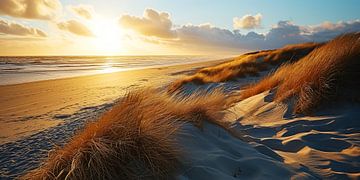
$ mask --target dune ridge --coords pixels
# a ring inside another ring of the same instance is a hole
[[[277,179],[319,179],[323,178],[338,179],[357,179],[360,175],[358,163],[360,124],[355,118],[360,117],[359,94],[359,83],[354,79],[359,72],[360,33],[351,33],[340,36],[329,42],[318,44],[312,43],[288,46],[288,53],[266,57],[273,52],[285,52],[280,50],[263,51],[245,54],[240,61],[229,62],[202,69],[193,75],[178,80],[163,89],[142,89],[128,94],[101,118],[87,126],[70,140],[64,147],[53,151],[43,165],[27,173],[22,179],[35,179],[41,177],[48,179],[56,178],[87,179],[109,178],[128,179],[197,179],[203,177],[210,179],[264,178],[269,177]],[[247,86],[236,80],[244,69],[244,76],[254,76],[261,71],[266,75],[257,82]],[[204,75],[200,78],[195,78],[199,72]],[[268,67],[276,71],[268,73]],[[265,64],[264,69],[256,69]],[[272,66],[269,59],[275,60]],[[185,84],[191,88],[182,88]]]
[[[310,175],[310,177],[301,177],[301,179],[320,179],[324,178],[333,179],[356,179],[360,178],[359,159],[359,146],[360,124],[357,120],[360,115],[359,96],[359,85],[355,77],[359,77],[360,41],[360,33],[349,33],[338,37],[317,47],[304,57],[296,61],[288,61],[280,66],[276,71],[265,76],[256,82],[243,86],[243,80],[239,80],[220,82],[213,81],[203,84],[190,83],[179,91],[186,91],[193,89],[205,89],[209,90],[215,87],[225,87],[225,89],[233,89],[232,86],[238,85],[239,91],[233,90],[233,94],[238,97],[234,106],[228,109],[229,112],[225,115],[225,121],[233,123],[227,130],[234,136],[250,144],[258,151],[281,162]],[[211,69],[220,66],[214,66],[207,69]],[[193,85],[198,88],[188,88]]]
[[[169,87],[169,92],[173,92],[178,90],[184,85],[188,83],[202,84],[214,82],[221,82],[234,80],[237,78],[245,78],[251,76],[259,76],[259,73],[269,70],[276,69],[280,65],[285,62],[294,62],[305,56],[309,53],[314,49],[318,47],[322,46],[322,43],[306,43],[302,44],[298,44],[288,45],[282,48],[273,50],[265,50],[248,53],[244,54],[229,61],[218,65],[209,67],[203,68],[199,70],[194,74],[178,80],[172,83]]]
[[[147,89],[129,93],[117,104],[108,112],[97,121],[89,124],[80,132],[71,139],[70,142],[63,147],[51,152],[48,159],[38,168],[29,172],[20,179],[51,179],[55,178],[60,179],[130,179],[147,178],[166,179],[175,170],[178,165],[179,151],[176,147],[175,135],[183,122],[189,122],[199,127],[201,127],[204,120],[214,121],[220,119],[220,113],[225,107],[225,102],[223,94],[217,91],[203,95],[196,94],[180,99],[154,89]]]
[[[330,100],[347,98],[348,99],[359,100],[360,84],[353,77],[359,77],[360,73],[359,59],[360,57],[360,33],[352,33],[344,35],[338,37],[322,46],[317,48],[300,60],[292,64],[286,64],[273,73],[269,75],[259,82],[245,88],[241,95],[241,99],[245,99],[270,89],[276,88],[275,101],[283,101],[293,97],[296,99],[294,113],[309,113],[325,101],[329,102]]]

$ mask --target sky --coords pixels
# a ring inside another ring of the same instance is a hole
[[[137,55],[216,54],[239,54],[253,50],[278,48],[288,44],[308,42],[320,42],[327,41],[341,34],[360,31],[360,13],[358,9],[360,1],[352,0],[343,1],[337,0],[304,0],[300,1],[278,0],[274,1],[264,0],[238,0],[216,1],[194,0],[168,1],[162,0],[109,0],[105,1],[101,0],[0,0],[0,55],[5,56],[30,55]]]

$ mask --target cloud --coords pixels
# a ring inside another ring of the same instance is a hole
[[[354,20],[356,21],[352,21],[344,22],[346,21],[341,21],[337,23],[325,22],[321,24],[316,26],[312,26],[304,27],[304,32],[310,33],[309,34],[310,38],[314,40],[315,41],[320,41],[332,39],[333,37],[344,33],[360,31],[360,20]]]
[[[80,5],[76,6],[69,6],[70,9],[77,15],[81,17],[89,20],[93,18],[94,10],[92,6],[86,5]]]
[[[242,34],[238,31],[231,31],[226,29],[215,27],[209,24],[203,24],[201,25],[185,25],[177,29],[176,30],[178,35],[177,40],[178,44],[179,43],[185,44],[193,50],[202,51],[203,49],[206,51],[212,50],[217,51],[227,51],[238,52],[242,50],[251,49],[257,49],[258,45],[264,42],[265,37],[264,35],[251,32],[245,35]]]
[[[323,24],[312,26],[298,26],[289,21],[279,21],[277,25],[271,28],[268,33],[262,34],[254,32],[250,32],[246,34],[242,34],[239,30],[232,31],[225,29],[212,26],[210,24],[194,25],[185,25],[174,30],[177,34],[176,41],[171,39],[167,40],[176,44],[184,46],[185,44],[190,50],[207,51],[212,49],[218,51],[239,52],[247,50],[270,49],[278,48],[288,44],[302,43],[307,42],[322,42],[327,41],[343,33],[356,32],[360,32],[360,20],[355,20],[357,21],[342,22],[324,26]]]
[[[47,34],[41,30],[36,28],[28,27],[14,22],[10,22],[5,20],[0,19],[0,34],[4,34],[20,36],[26,36],[43,37],[47,37]]]
[[[156,10],[150,9],[146,9],[144,13],[143,17],[129,16],[131,15],[124,15],[120,17],[119,22],[122,26],[126,28],[131,29],[143,35],[149,36],[153,36],[163,38],[172,38],[176,37],[176,32],[172,30],[172,21],[170,20],[170,16],[168,13],[164,12],[157,12]]]
[[[360,20],[334,23],[326,22],[318,25],[308,26],[300,26],[295,24],[290,21],[280,21],[267,32],[262,34],[254,32],[250,32],[246,34],[241,33],[237,30],[232,31],[227,29],[216,27],[210,24],[190,25],[192,24],[174,27],[168,13],[164,12],[160,13],[152,9],[147,9],[144,14],[144,17],[138,17],[126,15],[121,17],[120,21],[123,26],[138,32],[143,36],[144,41],[149,43],[169,45],[183,48],[187,48],[194,51],[201,51],[210,52],[209,50],[225,51],[232,52],[238,52],[247,50],[268,49],[278,48],[288,44],[308,42],[322,42],[327,41],[343,33],[356,32],[360,31]],[[261,14],[254,15],[259,22],[255,23],[247,23],[255,26],[260,26]],[[242,27],[249,27],[250,25],[243,25]],[[245,19],[249,16],[245,16],[241,19]]]
[[[0,0],[0,14],[6,15],[14,17],[30,19],[34,19],[49,20],[54,18],[57,16],[61,9],[61,3],[57,0]]]
[[[289,21],[279,21],[277,25],[270,30],[266,35],[265,41],[267,47],[278,48],[276,47],[282,46],[288,44],[300,43],[305,42],[322,42],[330,40],[337,36],[341,34],[353,32],[360,32],[360,20],[355,20],[346,22],[341,21],[337,23],[333,23],[325,22],[321,24],[317,25],[309,26],[302,26],[296,25]]]
[[[90,29],[85,25],[78,21],[74,20],[70,20],[62,22],[61,22],[57,24],[57,27],[60,29],[64,31],[67,31],[80,36],[85,36],[89,37],[94,36],[94,35]]]
[[[234,29],[252,29],[259,28],[261,27],[262,15],[259,13],[254,16],[250,15],[246,15],[240,18],[238,17],[234,17],[233,20],[233,25]]]
[[[225,47],[231,47],[238,43],[239,38],[241,38],[241,35],[239,36],[228,30],[215,27],[210,24],[203,24],[201,25],[185,25],[177,29],[176,29],[178,36],[179,41],[189,44],[194,44],[213,45]]]
[[[271,28],[268,33],[263,34],[259,34],[255,32],[250,32],[246,34],[242,34],[238,31],[230,31],[226,29],[201,25],[197,26],[183,26],[177,30],[179,36],[178,38],[188,43],[197,44],[203,44],[209,46],[213,46],[222,48],[227,47],[230,49],[269,49],[278,48],[288,44],[291,44],[307,42],[322,42],[327,41],[343,33],[356,32],[360,32],[360,23],[359,19],[354,21],[344,22],[340,22],[330,25],[332,26],[322,24],[313,26],[302,26],[296,25],[289,21],[279,21],[277,25]]]
[[[275,48],[288,44],[302,43],[304,42],[315,41],[310,37],[305,35],[302,30],[303,28],[300,26],[294,24],[290,21],[279,21],[276,26],[270,29],[270,30],[266,35],[264,41],[264,46],[267,47],[271,48]]]

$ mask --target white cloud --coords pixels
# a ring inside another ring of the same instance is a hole
[[[94,10],[92,6],[88,5],[78,5],[76,6],[69,6],[70,11],[71,10],[77,15],[81,17],[89,20],[93,18]]]
[[[42,37],[46,37],[47,35],[45,32],[37,28],[34,28],[30,27],[14,22],[12,22],[0,19],[0,34],[4,34],[21,36],[25,36]]]
[[[150,9],[146,9],[144,13],[143,17],[139,17],[127,15],[124,15],[120,17],[119,22],[123,27],[131,29],[141,34],[148,36],[154,36],[162,38],[172,38],[176,36],[176,32],[172,30],[172,23],[170,19],[170,15],[168,13],[164,12],[157,12],[156,10]]]
[[[334,23],[326,22],[319,25],[313,26],[305,26],[304,28],[304,32],[310,32],[309,36],[312,40],[317,41],[322,41],[331,39],[336,36],[340,34],[351,32],[359,32],[360,30],[360,20],[357,20],[353,21],[341,21],[337,23]]]
[[[34,19],[49,20],[55,18],[60,12],[62,7],[60,2],[58,1],[60,0],[0,0],[0,14],[6,15],[14,17],[30,19]]]
[[[309,26],[301,26],[294,24],[290,21],[280,21],[274,26],[267,33],[261,34],[254,32],[250,32],[246,34],[242,34],[239,30],[230,31],[230,30],[212,26],[211,24],[191,25],[192,24],[174,27],[173,26],[168,13],[162,12],[160,13],[152,9],[147,9],[145,12],[144,17],[138,17],[126,15],[121,17],[120,21],[127,28],[132,29],[143,35],[145,40],[148,36],[149,42],[153,42],[158,44],[162,43],[173,46],[181,47],[185,47],[189,49],[201,51],[210,49],[237,52],[244,50],[267,49],[279,48],[287,44],[301,43],[306,42],[320,42],[327,41],[341,34],[360,31],[360,21],[358,20],[345,22],[331,23],[324,23],[319,25]],[[258,13],[258,20],[262,16]]]
[[[233,20],[233,25],[234,29],[252,29],[259,28],[261,27],[262,15],[259,13],[253,16],[251,15],[246,15],[240,18],[238,17],[234,17]]]
[[[94,35],[90,29],[85,25],[78,21],[74,20],[70,20],[62,22],[61,22],[57,24],[58,28],[64,31],[67,31],[74,34],[81,36],[87,36],[89,37],[94,36]]]
[[[298,26],[289,21],[280,21],[277,25],[270,29],[268,33],[263,34],[259,34],[255,32],[250,32],[246,34],[241,34],[238,30],[232,31],[208,25],[188,25],[175,29],[177,33],[177,43],[184,43],[200,50],[204,47],[212,47],[215,49],[230,51],[250,50],[259,49],[269,49],[278,48],[288,44],[291,44],[307,42],[322,42],[327,41],[343,33],[356,32],[360,32],[360,20],[344,22],[335,23],[331,26],[324,26],[323,24],[312,26]]]

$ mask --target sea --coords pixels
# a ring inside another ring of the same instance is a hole
[[[171,56],[166,55],[162,56],[29,56],[13,57],[15,56],[7,57],[0,57],[0,85],[6,85],[24,83],[45,80],[79,76],[96,74],[109,73],[121,71],[126,71],[140,69],[162,67],[172,65],[188,64],[192,63],[216,60],[229,58],[229,56],[191,56],[173,55]]]

